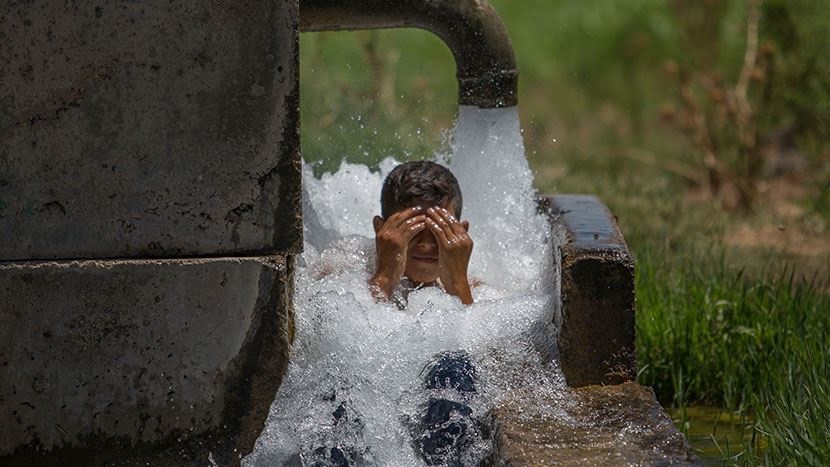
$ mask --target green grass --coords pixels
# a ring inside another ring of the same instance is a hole
[[[781,376],[768,378],[761,390],[755,397],[753,408],[758,420],[756,427],[764,435],[769,445],[768,456],[774,461],[781,459],[798,459],[799,463],[819,466],[826,465],[830,456],[830,431],[826,417],[830,410],[830,389],[827,384],[830,373],[830,362],[825,345],[829,337],[825,327],[809,338],[794,343],[795,336],[788,336],[791,351],[786,359],[767,362],[766,372],[780,372]]]
[[[773,269],[766,279],[748,279],[742,272],[723,263],[722,257],[699,255],[694,263],[684,258],[666,261],[666,251],[638,251],[637,297],[638,301],[637,336],[638,357],[641,363],[640,381],[653,387],[663,404],[682,409],[691,405],[713,405],[755,420],[748,427],[744,444],[724,451],[726,458],[742,464],[757,463],[823,465],[830,459],[830,426],[826,415],[830,409],[830,360],[825,346],[830,340],[830,296],[820,293],[809,282],[797,281],[790,271]]]
[[[830,423],[824,414],[830,413],[830,371],[825,343],[830,342],[830,296],[827,291],[830,257],[811,257],[817,267],[807,267],[805,258],[793,256],[780,251],[739,248],[724,243],[725,232],[738,222],[756,222],[767,214],[739,215],[722,210],[717,204],[691,201],[684,195],[687,188],[679,177],[650,165],[632,164],[603,155],[593,158],[573,159],[554,177],[536,181],[542,191],[598,193],[617,216],[636,260],[637,344],[641,383],[654,387],[661,402],[677,416],[677,426],[700,443],[701,455],[717,458],[730,465],[789,464],[821,465],[830,462]],[[705,411],[723,412],[724,416],[714,420],[700,416],[700,406],[712,408]],[[821,215],[809,222],[821,222]]]
[[[746,409],[752,404],[752,395],[760,393],[772,375],[787,373],[769,371],[769,365],[792,362],[815,341],[823,343],[830,334],[830,298],[817,292],[809,283],[795,281],[791,273],[777,270],[766,280],[747,280],[741,271],[733,269],[714,258],[708,259],[717,265],[707,268],[684,261],[671,262],[648,257],[654,253],[640,251],[638,255],[637,297],[639,309],[638,322],[639,355],[644,364],[640,380],[653,386],[663,401],[681,406],[691,403],[707,403],[736,409]]]

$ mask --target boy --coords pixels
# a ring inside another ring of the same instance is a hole
[[[376,238],[377,261],[374,273],[368,281],[371,291],[377,300],[394,300],[399,307],[404,308],[408,292],[424,286],[438,286],[448,293],[459,297],[464,305],[473,303],[467,271],[473,245],[468,233],[469,223],[456,220],[461,215],[462,197],[457,180],[449,170],[438,164],[427,161],[415,161],[396,166],[385,179],[381,194],[381,216],[375,216],[373,222]],[[426,375],[422,387],[431,394],[420,417],[411,428],[414,447],[427,465],[462,466],[465,453],[477,437],[482,437],[485,431],[468,404],[477,394],[477,373],[470,356],[464,351],[450,351],[439,354],[425,367]],[[319,446],[302,456],[312,465],[347,467],[361,463],[366,449],[339,443],[335,447]],[[336,407],[333,413],[334,431],[363,432],[363,421],[345,400],[341,402],[334,393],[328,400]],[[456,400],[446,399],[446,390],[457,391]]]
[[[406,295],[409,291],[425,286],[438,286],[448,293],[457,296],[466,305],[474,303],[467,273],[473,242],[468,233],[469,222],[458,220],[462,210],[462,195],[456,178],[447,168],[430,161],[415,161],[396,166],[385,179],[381,194],[381,216],[374,216],[373,224],[376,235],[376,268],[368,283],[377,300],[394,300],[401,308],[405,307]],[[428,465],[460,466],[465,452],[484,431],[467,404],[476,394],[477,378],[475,367],[466,351],[442,352],[429,364],[424,386],[432,394],[418,423],[412,429],[414,446]],[[461,401],[447,399],[439,395],[446,389],[456,390]]]
[[[458,221],[462,208],[462,198],[457,179],[447,168],[430,161],[414,161],[397,166],[385,179],[381,194],[381,216],[374,216],[373,224],[376,235],[376,248],[377,258],[375,272],[368,281],[374,297],[379,300],[394,300],[400,305],[404,302],[407,291],[426,286],[438,286],[448,293],[459,297],[464,304],[470,305],[473,301],[467,270],[473,246],[473,242],[468,233],[469,225],[468,221]]]

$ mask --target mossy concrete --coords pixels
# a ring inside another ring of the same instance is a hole
[[[298,63],[298,1],[197,2],[84,0],[71,2],[33,1],[4,3],[0,11],[0,237],[0,455],[1,465],[131,464],[206,465],[209,452],[219,464],[233,463],[254,445],[286,365],[291,325],[292,261],[302,246]]]
[[[548,336],[558,347],[549,351],[551,358],[558,358],[561,370],[568,386],[564,391],[550,391],[546,388],[516,388],[492,413],[495,450],[488,464],[499,466],[550,465],[694,465],[698,463],[687,442],[657,401],[652,390],[636,383],[634,286],[634,263],[615,218],[598,198],[587,195],[555,195],[540,198],[538,208],[549,216],[554,248],[553,267],[557,281],[553,286],[560,296],[555,325],[557,336]]]

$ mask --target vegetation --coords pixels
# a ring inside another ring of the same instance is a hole
[[[740,445],[722,452],[729,459],[756,465],[760,459],[775,464],[785,460],[801,464],[824,465],[830,457],[830,426],[825,415],[830,408],[828,380],[830,361],[825,346],[830,338],[830,296],[819,293],[813,285],[796,281],[792,271],[780,270],[769,273],[766,279],[746,280],[742,273],[726,266],[721,258],[707,258],[709,268],[650,258],[655,252],[641,252],[638,271],[637,292],[640,307],[638,319],[638,350],[642,365],[640,381],[655,388],[665,404],[679,407],[680,422],[687,423],[685,408],[691,403],[703,403],[725,408],[744,417],[738,422],[745,433]]]
[[[830,334],[830,129],[830,63],[823,58],[830,47],[830,0],[633,0],[628,2],[544,0],[491,0],[510,29],[521,72],[520,109],[528,157],[541,192],[595,193],[615,212],[637,261],[638,347],[642,383],[654,386],[661,401],[678,414],[678,426],[689,430],[693,405],[708,404],[727,414],[742,434],[727,444],[717,423],[710,432],[727,464],[830,464],[830,371],[825,344]],[[419,30],[306,34],[301,39],[303,152],[319,171],[334,169],[343,158],[372,165],[390,154],[400,159],[423,158],[443,149],[457,109],[453,58],[439,39]]]

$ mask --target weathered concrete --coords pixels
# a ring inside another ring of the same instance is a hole
[[[271,1],[176,2],[149,0],[138,2],[33,0],[25,2],[3,2],[0,12],[0,255],[0,260],[245,255],[297,252],[301,246],[297,57],[297,0]]]
[[[560,271],[561,320],[558,340],[560,365],[569,386],[579,386],[595,384],[614,384],[636,379],[634,287],[634,264],[624,239],[617,226],[615,218],[600,200],[593,196],[579,195],[557,195],[541,199],[541,207],[550,213],[555,247],[554,267]]]
[[[518,388],[492,412],[495,449],[488,465],[505,466],[541,465],[694,465],[698,463],[685,438],[675,427],[650,390],[633,381],[636,377],[634,338],[635,321],[633,261],[614,217],[596,197],[582,195],[555,195],[539,199],[539,208],[550,216],[554,249],[553,267],[560,273],[558,287],[561,292],[558,350],[560,365],[569,387],[567,391],[554,393],[530,387]]]
[[[198,2],[80,0],[71,2],[35,0],[3,3],[0,9],[0,224],[0,422],[0,464],[206,464],[208,451],[221,463],[231,463],[253,446],[285,369],[291,322],[291,256],[300,250],[302,236],[298,90],[298,0]]]
[[[287,354],[293,330],[291,299],[291,264],[282,255],[256,258],[225,258],[186,260],[139,260],[0,263],[0,440],[0,464],[44,465],[120,463],[189,464],[206,465],[209,451],[219,463],[234,463],[241,453],[249,452],[263,424],[287,363]]]
[[[581,465],[589,466],[648,465],[696,465],[698,461],[683,435],[679,433],[656,400],[652,391],[632,381],[618,385],[606,386],[587,386],[573,389],[570,393],[554,399],[530,392],[520,393],[494,410],[495,437],[495,451],[492,465],[504,466]]]

